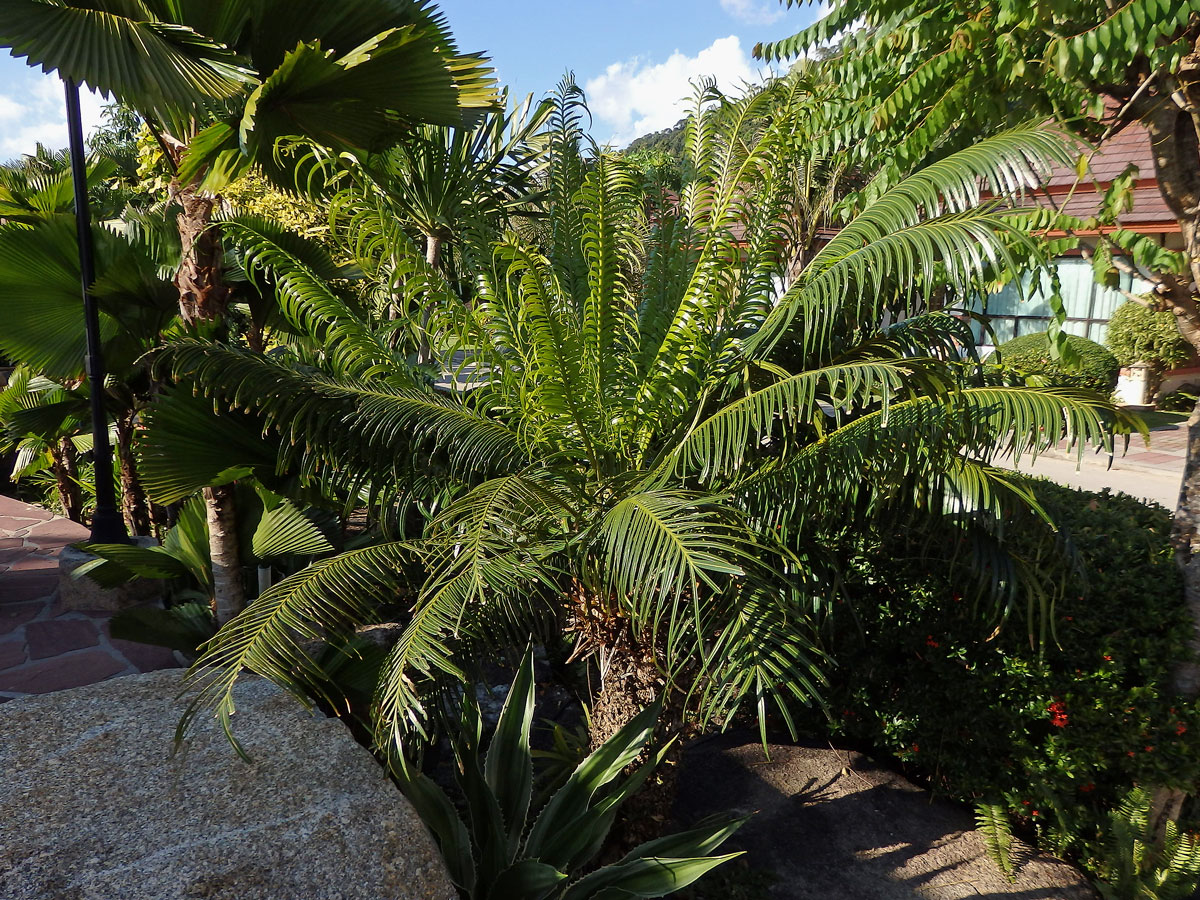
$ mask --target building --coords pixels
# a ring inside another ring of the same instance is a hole
[[[1171,249],[1182,249],[1183,244],[1178,222],[1165,203],[1157,185],[1149,135],[1136,121],[1103,143],[1091,158],[1089,174],[1081,180],[1073,167],[1057,167],[1033,199],[1040,204],[1083,219],[1096,216],[1104,193],[1132,164],[1139,171],[1133,184],[1133,208],[1119,216],[1119,227],[1151,237]],[[1103,344],[1110,316],[1127,298],[1123,291],[1139,295],[1151,289],[1149,282],[1122,271],[1117,289],[1096,282],[1090,263],[1081,251],[1074,251],[1055,262],[1067,315],[1066,330]],[[1017,336],[1045,330],[1053,314],[1039,291],[1028,292],[1028,281],[1024,291],[1013,285],[988,298],[984,309],[990,316],[998,343]],[[1098,236],[1099,231],[1080,232],[1084,244]]]

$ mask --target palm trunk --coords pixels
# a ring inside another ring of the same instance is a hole
[[[418,364],[425,365],[432,361],[432,356],[428,329],[431,313],[428,305],[429,299],[422,311],[420,342],[418,352]],[[435,270],[440,271],[442,238],[430,235],[426,235],[426,260],[429,266]]]
[[[189,324],[224,321],[230,297],[230,290],[224,278],[223,253],[219,230],[213,226],[212,216],[220,201],[217,197],[201,195],[194,184],[182,187],[175,183],[172,191],[174,199],[182,206],[177,218],[182,250],[181,264],[174,281],[178,290],[181,317]],[[245,607],[245,594],[241,572],[234,486],[226,485],[204,490],[207,520],[209,524],[209,548],[213,571],[214,610],[219,624],[223,624]]]
[[[66,517],[75,522],[83,523],[83,503],[78,477],[77,457],[74,445],[69,438],[63,437],[56,443],[51,443],[50,451],[59,499]]]
[[[133,412],[117,417],[116,424],[117,439],[116,448],[122,491],[121,497],[123,514],[130,533],[136,536],[146,536],[151,534],[151,520],[146,494],[137,471],[132,445],[134,433]]]
[[[213,227],[212,216],[219,203],[219,198],[201,195],[193,185],[182,189],[176,184],[172,195],[182,208],[177,217],[177,224],[182,246],[181,264],[173,281],[179,292],[180,313],[185,322],[193,325],[199,322],[219,322],[224,319],[229,300],[229,288],[224,279],[223,264],[223,250],[218,229]]]
[[[213,610],[219,625],[225,624],[245,607],[245,590],[238,543],[234,484],[204,489],[209,536],[213,586]]]

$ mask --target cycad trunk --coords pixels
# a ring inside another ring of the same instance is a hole
[[[1157,292],[1175,316],[1180,332],[1200,354],[1200,40],[1197,36],[1193,53],[1185,58],[1176,77],[1170,101],[1164,96],[1136,98],[1128,104],[1149,132],[1158,184],[1164,200],[1178,222],[1189,265],[1188,275],[1161,277]],[[1194,654],[1200,654],[1200,402],[1188,420],[1187,458],[1174,519],[1172,538],[1184,583],[1184,599],[1193,622],[1193,636],[1189,643]],[[1154,792],[1151,814],[1157,837],[1162,841],[1168,821],[1178,819],[1187,793],[1177,788],[1158,787]],[[1200,695],[1200,666],[1192,659],[1176,662],[1173,686],[1182,696],[1193,699]]]
[[[640,647],[627,635],[622,635],[616,644],[598,649],[596,659],[599,676],[599,689],[594,695],[590,713],[590,726],[589,735],[592,749],[596,748],[615,734],[638,714],[661,696],[666,684],[654,661],[653,653],[647,648]],[[664,718],[670,717],[670,712],[664,709]]]
[[[49,446],[59,499],[66,517],[75,522],[83,523],[83,506],[81,490],[78,480],[77,458],[75,448],[69,438],[64,437]]]
[[[204,488],[204,494],[209,534],[213,585],[213,611],[219,625],[225,624],[245,607],[245,590],[237,536],[237,523],[235,509],[235,486],[230,484],[216,487]]]

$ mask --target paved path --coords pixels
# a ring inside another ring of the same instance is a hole
[[[1093,448],[1085,448],[1082,460],[1062,448],[1039,456],[1035,462],[1024,458],[1016,468],[1027,474],[1045,477],[1057,482],[1086,490],[1097,491],[1107,487],[1139,498],[1154,501],[1174,511],[1185,462],[1187,431],[1185,424],[1162,426],[1150,432],[1151,441],[1148,448],[1140,436],[1132,435],[1126,454],[1119,442],[1111,462],[1107,454],[1097,454]]]
[[[115,676],[149,671],[178,665],[172,653],[165,649],[110,638],[108,626],[111,613],[62,610],[57,597],[57,555],[63,546],[88,538],[88,529],[33,506],[0,495],[0,701],[90,684]]]

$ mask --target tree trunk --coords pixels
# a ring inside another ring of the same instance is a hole
[[[212,217],[221,200],[217,197],[201,195],[194,183],[184,188],[175,183],[172,187],[173,198],[182,208],[176,219],[182,248],[181,264],[174,281],[179,293],[180,316],[189,324],[224,321],[230,297],[230,290],[224,278],[223,253],[219,230],[213,226]],[[241,573],[234,488],[228,485],[204,490],[204,494],[209,531],[209,547],[213,570],[214,611],[220,625],[245,607],[245,594]]]
[[[223,252],[219,231],[212,224],[213,212],[219,204],[219,198],[200,194],[193,185],[182,189],[176,185],[173,191],[174,199],[182,208],[176,219],[182,247],[181,265],[173,281],[179,292],[180,314],[186,323],[193,325],[199,322],[218,322],[224,319],[229,301],[230,292],[223,273]]]
[[[213,609],[218,625],[224,625],[245,607],[245,591],[238,542],[235,500],[235,484],[204,488],[209,538],[213,585]]]
[[[433,300],[427,299],[425,307],[422,311],[421,320],[421,331],[417,362],[421,365],[426,365],[432,362],[431,346],[428,331],[428,326],[431,316],[429,305]],[[426,235],[426,260],[429,266],[436,271],[440,271],[440,266],[442,243],[442,238],[430,235]]]
[[[125,415],[117,417],[116,424],[117,439],[116,450],[119,467],[122,492],[121,498],[123,515],[130,533],[136,536],[146,536],[151,534],[151,524],[150,511],[145,491],[138,474],[132,446],[134,434],[133,413],[129,412]]]
[[[59,499],[66,517],[77,523],[83,523],[83,503],[78,477],[77,457],[74,445],[69,438],[63,437],[56,443],[51,443],[50,451]]]

